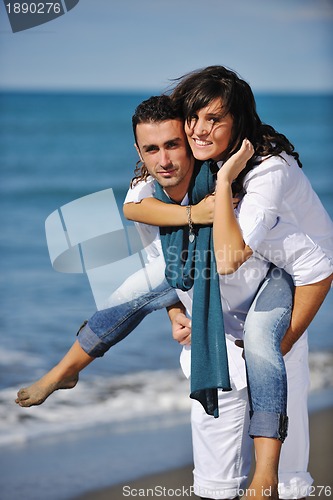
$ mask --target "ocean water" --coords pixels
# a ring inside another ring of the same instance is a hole
[[[0,97],[0,193],[1,227],[0,256],[0,292],[2,308],[0,319],[0,453],[15,445],[23,446],[38,441],[111,424],[114,433],[135,432],[138,418],[144,421],[155,415],[168,427],[174,427],[188,418],[189,403],[187,382],[179,372],[179,346],[172,340],[166,313],[162,310],[147,318],[129,337],[87,368],[82,374],[80,384],[72,391],[59,391],[40,407],[22,409],[13,403],[17,389],[37,379],[59,360],[74,341],[76,332],[82,321],[90,316],[96,308],[86,275],[57,273],[51,266],[46,243],[44,226],[46,218],[59,207],[85,195],[112,187],[120,209],[137,159],[133,144],[131,117],[135,106],[151,94],[38,94],[2,93]],[[259,116],[289,137],[301,155],[304,170],[329,213],[333,218],[333,132],[332,121],[333,95],[257,95]],[[309,330],[310,360],[312,382],[311,397],[315,398],[322,390],[333,387],[333,297],[331,292]],[[165,454],[158,459],[161,463],[168,460]],[[128,477],[134,473],[127,464]]]

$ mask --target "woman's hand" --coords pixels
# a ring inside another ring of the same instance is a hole
[[[192,219],[194,224],[206,225],[213,224],[214,212],[215,200],[215,196],[216,195],[212,194],[207,196],[197,204],[191,206],[191,211]]]
[[[254,154],[254,149],[252,144],[248,139],[244,139],[242,143],[241,148],[226,161],[218,172],[217,177],[218,181],[225,181],[231,184],[233,181],[245,167],[248,161]]]
[[[215,193],[207,196],[197,204],[191,206],[191,210],[192,220],[194,224],[204,225],[208,225],[213,224],[214,217],[215,197]],[[232,201],[233,203],[233,207],[236,208],[241,200],[236,194]]]

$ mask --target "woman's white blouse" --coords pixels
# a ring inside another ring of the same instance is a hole
[[[244,182],[245,195],[237,209],[237,215],[245,243],[257,254],[287,271],[292,277],[296,286],[314,283],[330,275],[333,271],[333,223],[310,184],[302,169],[298,165],[294,158],[282,152],[281,156],[268,157],[246,175]]]
[[[290,274],[296,286],[300,286],[315,283],[329,276],[333,271],[333,223],[307,178],[293,157],[283,153],[279,156],[267,157],[247,174],[244,180],[245,195],[235,211],[245,242],[254,252],[254,256],[273,263]],[[146,182],[139,182],[134,188],[129,190],[124,203],[133,202],[138,202],[145,198],[154,196],[155,189],[153,177],[149,177]],[[147,240],[152,241],[150,236],[151,226],[142,226],[147,232]]]

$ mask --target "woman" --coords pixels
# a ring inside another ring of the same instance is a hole
[[[221,168],[217,176],[214,227],[214,246],[218,269],[221,274],[232,273],[244,263],[255,251],[289,272],[296,286],[295,305],[291,324],[283,340],[282,349],[285,354],[303,332],[317,311],[328,290],[332,277],[332,268],[326,255],[332,258],[332,223],[305,178],[301,173],[298,155],[288,140],[269,126],[263,124],[256,113],[254,97],[249,86],[234,73],[217,65],[181,78],[173,93],[173,97],[183,108],[186,131],[191,149],[196,159],[204,161],[210,159],[223,163],[242,146],[238,154]],[[256,498],[262,497],[262,484],[270,485],[273,498],[277,498],[277,472],[286,415],[286,385],[283,361],[279,346],[286,329],[285,321],[291,308],[291,298],[278,312],[275,306],[271,311],[267,297],[279,298],[276,280],[268,280],[256,299],[248,317],[245,327],[245,355],[247,360],[252,417],[249,431],[254,438],[257,460],[256,473],[250,486],[256,493]],[[164,215],[158,223],[158,202],[150,201],[146,204],[128,204],[124,209],[126,217],[148,223],[160,225],[183,223],[185,210],[179,207],[179,223],[175,218],[174,206],[171,224]],[[232,202],[232,183],[236,179],[234,186],[237,191],[245,190],[245,195],[238,209],[239,225],[235,217]],[[265,303],[265,327],[257,328],[256,310]],[[256,363],[263,355],[258,349],[266,338],[273,338],[272,343],[265,345],[265,365]],[[258,365],[265,376],[263,385],[258,375]],[[262,397],[264,393],[278,395],[272,398]],[[301,304],[306,304],[308,312],[305,316]],[[254,152],[255,156],[249,161],[244,171],[244,165]],[[262,366],[275,368],[269,372]],[[280,328],[275,328],[276,321],[280,323]],[[243,141],[248,137],[252,142]]]

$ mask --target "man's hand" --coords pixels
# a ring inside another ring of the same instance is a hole
[[[167,308],[168,313],[172,326],[172,331],[173,337],[179,344],[184,345],[189,345],[191,342],[191,322],[189,318],[185,314],[185,309],[184,305],[180,302],[179,302]]]
[[[184,345],[191,345],[191,321],[184,313],[180,312],[172,318],[172,333],[173,337],[179,344]]]
[[[295,291],[293,308],[290,325],[283,338],[281,344],[281,351],[283,356],[289,352],[297,341],[308,327],[318,311],[331,287],[333,275],[332,273],[330,276],[316,283],[308,285],[298,286],[295,287]]]

